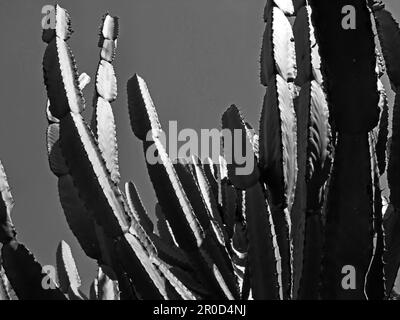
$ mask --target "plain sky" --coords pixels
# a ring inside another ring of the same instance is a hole
[[[257,128],[264,90],[259,83],[259,56],[264,25],[262,17],[265,0],[65,0],[58,3],[71,14],[74,33],[69,41],[76,58],[79,71],[88,73],[93,80],[98,61],[98,30],[101,16],[107,11],[120,17],[121,27],[116,60],[114,64],[118,81],[119,97],[113,105],[117,126],[122,181],[134,180],[149,211],[154,211],[155,198],[146,170],[141,144],[131,132],[127,109],[126,82],[135,73],[139,73],[147,82],[161,120],[166,128],[169,120],[177,120],[179,129],[219,128],[221,114],[232,102],[240,107],[247,120]],[[28,246],[42,264],[54,264],[56,248],[60,240],[66,240],[71,246],[84,282],[85,291],[94,277],[95,263],[86,257],[68,227],[58,198],[56,177],[50,171],[47,160],[45,133],[47,126],[45,114],[46,95],[42,74],[42,59],[45,45],[41,40],[42,7],[53,2],[42,0],[0,0],[0,157],[6,170],[16,203],[13,213],[19,239]],[[386,0],[388,6],[396,16],[400,18],[400,0]],[[87,102],[87,113],[91,114],[92,83],[84,92]]]

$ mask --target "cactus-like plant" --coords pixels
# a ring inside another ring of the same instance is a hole
[[[268,0],[264,12],[266,26],[261,51],[261,82],[266,88],[258,134],[247,124],[236,106],[230,106],[222,116],[222,128],[228,131],[240,130],[244,142],[252,147],[247,156],[253,163],[253,170],[246,174],[238,174],[239,163],[227,162],[224,156],[238,145],[222,138],[223,151],[219,163],[203,162],[194,155],[191,163],[177,162],[170,158],[161,138],[162,126],[145,81],[136,74],[127,83],[129,114],[133,133],[142,142],[144,151],[155,149],[159,162],[146,164],[158,200],[155,223],[148,215],[134,183],[129,181],[121,191],[115,123],[111,104],[117,97],[116,75],[112,64],[116,54],[119,20],[108,14],[103,15],[99,37],[100,59],[96,75],[92,118],[89,125],[81,114],[86,105],[82,90],[91,79],[84,73],[79,75],[74,57],[68,43],[71,33],[70,15],[58,5],[55,9],[55,28],[44,30],[42,40],[47,43],[43,61],[44,80],[47,91],[47,141],[50,170],[57,176],[60,200],[69,226],[85,253],[98,262],[99,269],[90,291],[90,299],[395,299],[399,296],[395,283],[400,264],[399,113],[400,65],[396,59],[400,54],[400,28],[380,1],[364,0],[332,1],[328,0]],[[61,241],[57,251],[58,283],[51,279],[53,290],[44,290],[40,265],[18,240],[10,217],[13,201],[4,171],[0,165],[0,240],[3,244],[0,277],[0,299],[88,299],[80,289],[80,278],[69,246]],[[341,25],[342,6],[352,5],[357,13],[357,28],[350,32]],[[389,109],[386,91],[380,79],[386,72],[396,95],[389,140]],[[343,284],[343,270],[349,266],[355,270],[354,286],[349,290]],[[389,189],[382,191],[381,181],[387,177]]]

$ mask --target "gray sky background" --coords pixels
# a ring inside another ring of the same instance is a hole
[[[178,128],[219,128],[221,114],[232,102],[240,107],[247,120],[257,128],[264,90],[259,83],[259,57],[264,26],[262,16],[265,0],[92,0],[65,0],[58,3],[71,14],[74,33],[69,41],[76,58],[79,71],[88,73],[93,81],[99,57],[97,45],[99,20],[104,12],[119,16],[121,27],[116,60],[114,64],[118,81],[119,96],[113,107],[116,119],[120,158],[120,168],[123,181],[134,180],[149,211],[153,212],[155,203],[154,195],[146,170],[141,144],[131,132],[127,109],[126,82],[136,71],[146,80],[164,127],[172,120],[178,120]],[[0,0],[0,71],[0,157],[6,170],[16,203],[13,213],[13,219],[19,234],[19,239],[27,245],[42,264],[54,264],[57,245],[60,240],[66,240],[71,246],[86,290],[94,275],[95,263],[85,256],[68,227],[58,198],[56,177],[50,171],[47,160],[45,133],[47,126],[45,114],[46,94],[43,81],[41,64],[45,46],[41,39],[42,6],[54,3],[44,0]],[[386,0],[388,6],[396,16],[400,18],[400,0]],[[93,82],[84,91],[87,102],[87,112],[91,113]]]

